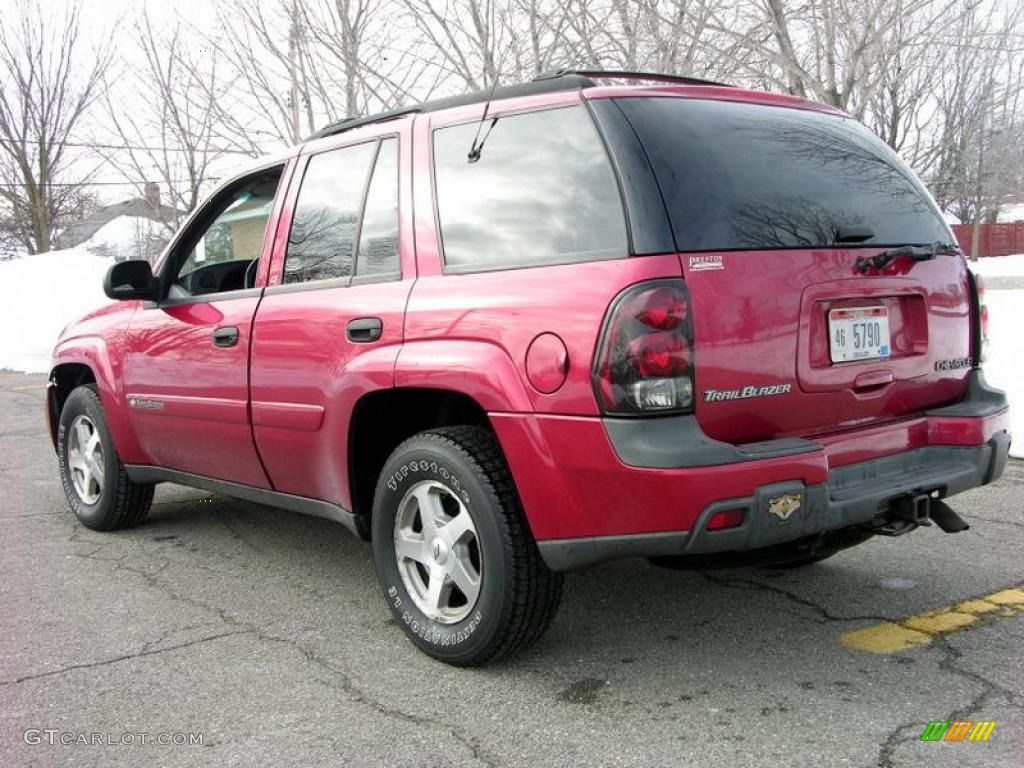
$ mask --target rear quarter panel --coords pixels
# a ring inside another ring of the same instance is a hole
[[[607,306],[624,287],[640,281],[665,277],[679,277],[679,265],[675,256],[647,256],[577,264],[469,274],[421,276],[411,293],[406,316],[406,344],[399,361],[397,384],[453,388],[478,398],[485,410],[592,415],[599,415],[590,376],[596,342]],[[568,368],[564,384],[550,395],[536,390],[525,373],[525,357],[530,344],[540,333],[552,333],[562,339],[568,352]],[[491,393],[502,376],[519,379],[499,389],[525,393],[525,398],[496,396]],[[443,341],[426,360],[416,352],[418,344]],[[482,345],[470,358],[459,349],[470,343]],[[445,349],[454,359],[445,360]],[[509,366],[501,366],[502,357]]]
[[[606,310],[614,297],[627,286],[643,280],[680,276],[678,257],[667,254],[589,262],[445,275],[435,210],[431,145],[433,129],[481,115],[484,105],[479,104],[417,118],[414,127],[414,180],[416,260],[419,277],[411,293],[407,309],[404,348],[398,363],[395,382],[400,386],[428,386],[448,388],[474,396],[487,411],[532,412],[599,416],[590,376],[596,342]],[[556,391],[546,394],[534,388],[525,372],[525,357],[530,344],[540,333],[553,333],[563,341],[568,353],[566,380]],[[500,109],[513,111],[575,103],[580,99],[574,91],[507,101]],[[416,351],[423,342],[445,340],[435,355]],[[481,345],[475,366],[465,347],[466,342]],[[566,205],[572,205],[572,190],[566,190]],[[495,394],[495,381],[504,394]],[[454,356],[445,363],[445,354]]]

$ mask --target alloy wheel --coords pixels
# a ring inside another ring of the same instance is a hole
[[[431,619],[446,624],[458,623],[470,614],[479,596],[483,566],[476,526],[466,506],[449,487],[437,481],[425,480],[411,487],[401,501],[395,521],[394,544],[398,567],[406,590],[418,608]]]
[[[93,421],[87,415],[79,415],[72,422],[68,439],[67,461],[72,483],[77,494],[85,505],[95,505],[102,494],[104,475],[104,456],[101,436]]]

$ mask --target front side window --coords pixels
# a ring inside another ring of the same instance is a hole
[[[277,169],[255,175],[221,197],[215,198],[212,204],[214,213],[208,224],[198,223],[195,236],[185,235],[189,250],[171,281],[173,298],[223,292],[253,287],[256,269],[282,169]]]
[[[434,131],[434,159],[437,203],[445,265],[464,271],[502,267],[565,263],[627,256],[628,250],[624,213],[612,169],[597,131],[584,107],[578,105],[488,119],[481,127],[479,120]],[[470,162],[467,157],[479,129],[484,144],[478,160]]]
[[[934,243],[951,238],[927,192],[896,154],[860,124],[851,119],[813,111],[735,102],[660,97],[617,99],[644,146],[663,192],[679,250],[687,251],[830,247],[850,247],[851,243],[836,243],[840,226],[867,227],[875,236],[858,244],[866,246]]]

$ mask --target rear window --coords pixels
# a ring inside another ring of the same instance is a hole
[[[478,121],[437,129],[434,134],[434,156],[437,202],[445,263],[451,271],[473,271],[508,267],[565,263],[626,256],[628,252],[625,218],[615,178],[595,126],[581,105],[491,118],[483,125]],[[466,157],[478,133],[484,144],[478,160],[470,163]]]
[[[617,101],[634,126],[650,158],[666,202],[679,249],[685,251],[823,247],[834,246],[839,225],[869,226],[875,236],[860,245],[925,244],[952,239],[928,194],[897,155],[860,124],[851,119],[803,110],[719,101],[670,98],[630,98]]]

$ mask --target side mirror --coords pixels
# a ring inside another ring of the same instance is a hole
[[[113,264],[109,269],[104,280],[104,291],[109,298],[118,300],[149,299],[154,301],[157,297],[157,283],[154,277],[150,263],[144,260],[130,260]]]

